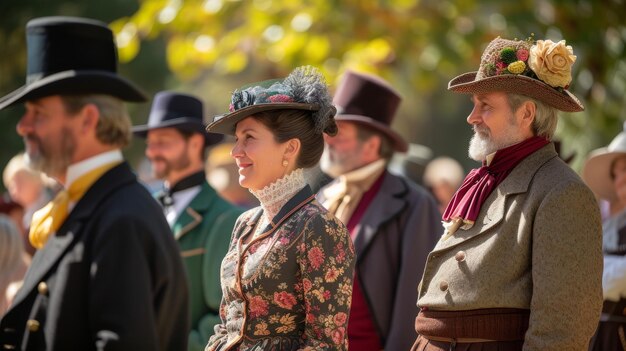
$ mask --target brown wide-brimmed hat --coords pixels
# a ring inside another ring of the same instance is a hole
[[[615,160],[622,156],[626,156],[626,122],[625,122],[623,131],[617,135],[607,147],[600,148],[595,150],[590,153],[583,167],[582,178],[591,189],[595,193],[600,197],[606,200],[611,201],[616,200],[617,196],[613,184],[613,180],[611,174],[611,168]]]
[[[550,40],[538,40],[534,43],[530,40],[509,40],[498,37],[489,44],[483,53],[478,71],[466,73],[453,78],[449,83],[448,89],[459,93],[480,94],[496,91],[525,95],[545,103],[561,111],[572,112],[583,111],[584,107],[577,97],[568,91],[571,80],[571,68],[576,59],[571,46],[566,46],[564,40],[555,43]]]
[[[334,117],[336,110],[332,104],[332,100],[323,76],[319,70],[311,66],[305,66],[294,69],[286,79],[275,79],[249,84],[233,92],[229,109],[229,113],[213,117],[213,121],[205,128],[208,132],[221,134],[234,135],[236,124],[243,119],[261,112],[286,109],[311,111],[312,116],[316,131],[322,134],[326,128],[330,119]]]
[[[401,101],[401,96],[384,80],[376,76],[350,71],[346,71],[335,93],[333,101],[337,108],[336,121],[349,121],[364,125],[382,133],[390,139],[395,150],[401,152],[407,152],[408,144],[401,135],[396,132],[390,127]]]

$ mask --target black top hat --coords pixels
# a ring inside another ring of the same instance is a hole
[[[44,17],[30,20],[26,26],[26,34],[28,55],[26,84],[0,99],[0,110],[21,102],[53,95],[88,94],[104,94],[114,96],[126,101],[147,101],[145,94],[127,80],[117,75],[117,52],[112,31],[102,22],[90,19],[71,17]]]
[[[149,117],[148,124],[133,127],[133,133],[138,136],[145,138],[149,130],[164,128],[175,128],[179,130],[201,133],[205,136],[205,145],[209,146],[218,143],[223,140],[223,135],[206,132],[203,122],[203,105],[202,101],[195,97],[190,95],[167,91],[163,91],[156,94],[154,98]]]
[[[338,121],[348,121],[358,123],[374,129],[386,135],[392,142],[393,147],[396,151],[405,152],[408,150],[408,145],[404,138],[390,128],[391,123],[395,115],[397,109],[401,101],[400,95],[385,81],[375,76],[348,71],[345,74],[334,96],[333,101],[337,108],[337,114],[335,118]]]

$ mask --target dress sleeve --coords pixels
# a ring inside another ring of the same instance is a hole
[[[352,292],[355,257],[353,245],[345,226],[331,214],[322,213],[309,219],[304,228],[303,242],[299,245],[299,264],[302,275],[302,281],[306,312],[306,343],[300,350],[348,350],[347,329]]]

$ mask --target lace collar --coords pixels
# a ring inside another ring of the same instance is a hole
[[[299,191],[307,185],[302,168],[298,168],[282,178],[281,178],[261,189],[256,191],[250,189],[250,191],[259,201],[264,212],[265,217],[269,222],[276,216],[282,207]]]

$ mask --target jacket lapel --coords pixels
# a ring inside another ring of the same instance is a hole
[[[439,241],[433,252],[443,251],[458,245],[468,240],[485,233],[501,222],[504,218],[508,208],[507,201],[510,196],[513,195],[527,192],[534,176],[541,166],[553,158],[557,156],[554,145],[550,143],[529,156],[521,162],[515,168],[490,195],[484,203],[473,227],[468,230],[459,229],[450,237],[444,241]]]
[[[371,242],[378,232],[379,227],[386,222],[400,213],[406,205],[406,203],[403,197],[409,190],[408,185],[401,178],[393,176],[387,171],[385,171],[382,185],[365,212],[360,223],[355,227],[354,244],[357,255],[357,260],[360,261],[364,256]]]
[[[200,192],[194,197],[190,203],[180,215],[173,225],[172,230],[177,241],[178,240],[198,226],[203,221],[203,216],[215,202],[216,194],[215,190],[211,188],[207,182],[204,182]]]
[[[27,296],[58,262],[63,255],[83,234],[82,228],[84,221],[88,219],[104,199],[114,192],[115,189],[136,180],[135,176],[126,162],[123,163],[111,169],[95,182],[78,202],[57,233],[51,235],[48,241],[43,248],[36,253],[29,269],[25,277],[24,282],[21,288],[14,299],[13,306],[17,305]]]

